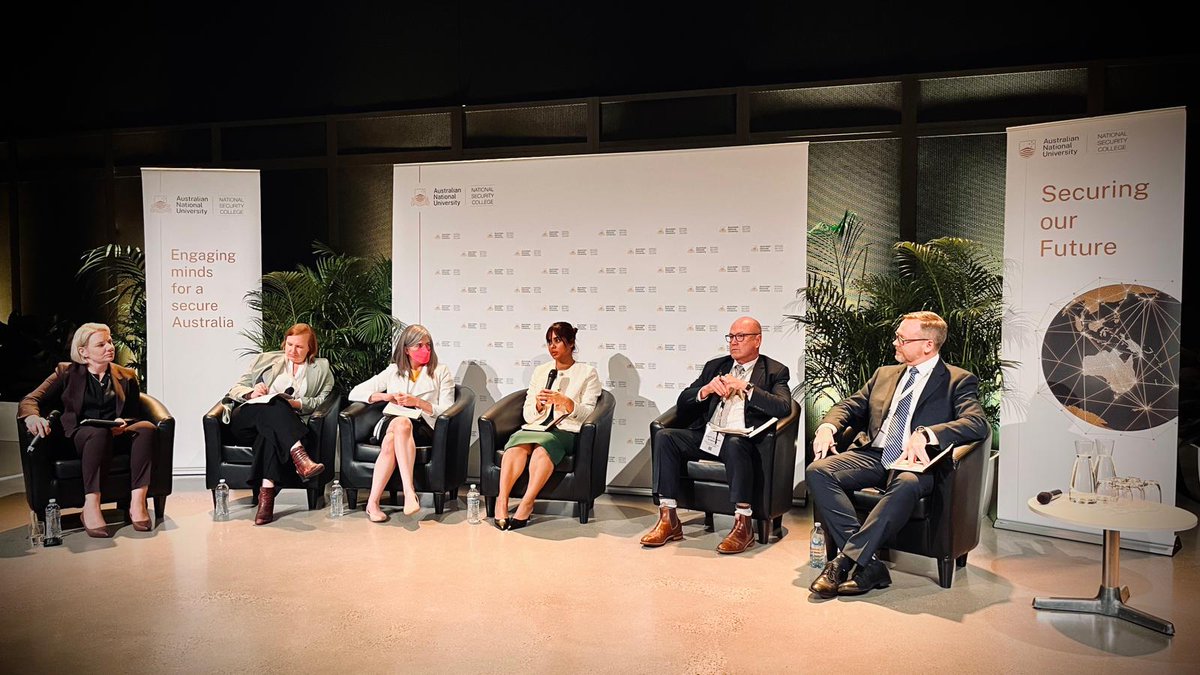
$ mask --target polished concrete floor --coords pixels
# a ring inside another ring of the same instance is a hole
[[[1131,587],[1131,605],[1175,621],[1174,639],[1116,619],[1034,611],[1034,595],[1093,595],[1099,584],[1099,546],[983,528],[983,540],[949,590],[938,588],[933,561],[899,554],[892,564],[893,586],[856,599],[818,600],[806,590],[817,571],[806,566],[810,511],[798,508],[785,518],[787,537],[739,556],[718,556],[713,550],[731,521],[718,516],[718,533],[704,532],[702,513],[685,513],[685,542],[642,551],[636,540],[655,520],[653,505],[644,497],[603,497],[588,525],[580,525],[566,505],[546,504],[524,530],[506,532],[466,523],[463,501],[437,517],[429,506],[410,519],[398,512],[384,525],[369,523],[361,510],[339,520],[306,510],[300,491],[284,491],[274,525],[253,528],[249,492],[236,491],[232,522],[211,522],[211,502],[200,478],[180,478],[168,501],[166,521],[145,535],[123,526],[111,540],[91,540],[80,530],[68,532],[61,547],[29,550],[27,509],[19,478],[0,482],[0,672],[445,672],[652,673],[831,672],[1196,672],[1200,667],[1200,564],[1195,531],[1182,533],[1183,550],[1173,558],[1123,550],[1121,582]]]

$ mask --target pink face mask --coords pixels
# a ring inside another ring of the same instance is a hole
[[[409,355],[412,362],[415,366],[424,366],[428,364],[431,356],[431,348],[426,345],[422,345],[414,349],[409,349]]]

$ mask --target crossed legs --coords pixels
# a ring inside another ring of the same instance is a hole
[[[380,507],[380,500],[393,471],[398,468],[404,492],[404,513],[411,516],[420,509],[419,497],[414,486],[413,472],[416,454],[416,446],[414,438],[412,421],[404,417],[396,417],[389,424],[385,435],[382,441],[380,454],[374,466],[371,490],[366,505],[366,510],[369,518],[374,521],[381,521],[386,518]]]

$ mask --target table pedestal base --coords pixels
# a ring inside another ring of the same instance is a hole
[[[1033,605],[1034,609],[1097,614],[1123,619],[1170,636],[1174,636],[1175,630],[1171,622],[1154,616],[1128,606],[1129,591],[1127,587],[1119,587],[1119,565],[1120,533],[1114,530],[1105,530],[1103,545],[1102,584],[1095,598],[1034,598]]]

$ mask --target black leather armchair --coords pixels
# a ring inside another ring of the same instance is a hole
[[[798,425],[801,406],[793,399],[790,414],[759,434],[755,439],[758,455],[755,461],[756,475],[751,506],[756,524],[759,544],[767,544],[772,533],[781,538],[783,534],[782,517],[792,507]],[[676,499],[678,507],[705,511],[705,525],[714,528],[713,513],[732,515],[734,511],[723,463],[713,461],[688,461],[683,468],[684,476],[680,486],[682,492]],[[650,424],[652,460],[654,467],[654,485],[657,486],[657,460],[655,448],[655,436],[664,428],[686,428],[694,419],[679,417],[677,407],[672,407]],[[658,502],[657,492],[653,498]]]
[[[919,500],[908,522],[884,547],[918,555],[936,558],[938,563],[938,583],[943,588],[951,588],[955,567],[965,567],[968,553],[980,542],[980,505],[988,452],[991,446],[991,431],[989,426],[987,437],[980,441],[955,447],[949,457],[943,458],[938,464],[949,463],[936,474],[937,482],[931,494]],[[852,493],[851,498],[861,522],[879,502],[882,493],[874,490],[860,490]],[[853,430],[847,429],[838,438],[838,448],[847,448],[854,435]],[[827,558],[832,559],[838,552],[828,536]]]
[[[417,492],[433,492],[435,513],[442,515],[447,495],[454,500],[466,477],[467,458],[471,439],[471,424],[474,418],[475,394],[470,388],[455,385],[455,403],[435,419],[432,446],[417,446],[413,472],[414,482]],[[341,465],[340,481],[346,491],[348,504],[351,509],[357,508],[357,493],[359,489],[370,490],[375,463],[380,453],[380,446],[371,442],[370,434],[383,415],[384,402],[369,404],[354,401],[340,413]],[[399,475],[393,471],[387,486],[394,496],[402,488]]]
[[[605,492],[612,422],[616,401],[610,392],[603,390],[594,410],[583,423],[575,441],[575,448],[559,463],[538,497],[545,499],[577,502],[579,522],[586,525],[596,498]],[[496,500],[499,490],[500,465],[508,438],[524,424],[523,411],[526,390],[522,389],[501,399],[479,418],[480,469],[481,495],[485,497],[488,517],[494,517]],[[512,496],[523,495],[527,482],[527,470],[514,484]]]
[[[33,437],[22,422],[17,423],[27,502],[34,512],[42,514],[51,497],[64,508],[82,507],[84,500],[81,462],[71,442],[64,437],[57,410],[46,416],[51,421],[52,433],[38,441],[31,452],[27,451]],[[156,441],[153,454],[148,495],[153,499],[155,519],[160,521],[164,518],[166,499],[172,492],[173,454],[175,420],[163,404],[148,394],[142,393],[140,399],[146,418],[156,425]],[[115,447],[110,473],[101,483],[102,502],[114,502],[123,510],[128,510],[131,487],[128,450],[119,445]]]
[[[225,409],[220,400],[204,416],[202,421],[206,455],[206,488],[213,491],[223,477],[230,489],[255,489],[250,480],[253,449],[249,446],[239,445],[232,437],[227,426],[220,421]],[[303,444],[312,459],[325,465],[324,471],[306,485],[298,475],[289,475],[287,479],[277,483],[277,487],[307,489],[309,510],[316,509],[323,495],[324,487],[334,478],[337,434],[336,419],[342,403],[342,395],[335,389],[311,415],[308,424],[309,433]],[[257,504],[257,490],[251,499]]]

